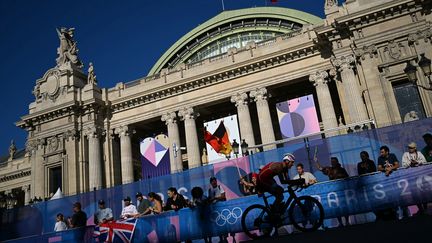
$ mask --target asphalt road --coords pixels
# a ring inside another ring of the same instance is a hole
[[[355,225],[339,228],[335,228],[308,233],[296,233],[284,236],[280,236],[275,238],[263,239],[253,241],[253,242],[272,243],[282,242],[297,243],[336,243],[340,242],[347,243],[387,243],[385,242],[393,243],[432,242],[432,215],[422,215],[395,221],[383,221],[359,225]]]

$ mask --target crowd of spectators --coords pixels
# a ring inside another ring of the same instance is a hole
[[[177,211],[183,208],[189,207],[194,208],[203,208],[207,205],[227,200],[226,199],[224,188],[220,185],[215,177],[211,177],[206,196],[202,187],[194,187],[191,191],[192,198],[189,200],[179,193],[175,187],[169,187],[167,191],[168,199],[164,204],[160,195],[154,192],[149,192],[146,199],[141,192],[136,192],[137,207],[131,202],[131,198],[128,196],[123,199],[124,206],[119,219],[137,218],[153,214],[159,214],[165,211],[173,210]],[[423,135],[425,146],[421,150],[417,150],[417,144],[412,142],[407,145],[407,151],[403,154],[400,162],[395,154],[390,152],[389,146],[381,146],[379,155],[377,159],[377,164],[371,159],[367,151],[360,152],[360,157],[361,161],[357,163],[357,171],[358,175],[363,175],[380,171],[384,173],[387,177],[394,171],[401,167],[406,168],[418,166],[428,162],[432,162],[432,134],[428,133]],[[81,204],[77,202],[73,204],[73,216],[65,222],[63,216],[60,212],[56,217],[55,231],[61,231],[70,228],[78,228],[86,225],[87,215],[81,209]],[[318,169],[331,180],[343,179],[349,177],[345,168],[343,168],[337,157],[330,157],[330,166],[321,166],[315,155],[314,159]],[[240,178],[239,182],[242,187],[244,195],[251,195],[261,193],[257,185],[257,173],[252,172]],[[115,220],[111,209],[106,207],[104,200],[99,200],[98,203],[99,208],[94,216],[94,224],[99,225]],[[300,163],[296,164],[297,172],[293,179],[297,179],[301,178],[305,179],[305,186],[310,186],[318,182],[317,178],[311,173],[304,170],[304,165]],[[393,219],[397,219],[395,207],[374,212],[378,220]],[[427,210],[427,203],[417,204],[418,210],[418,214],[424,214]],[[228,235],[220,235],[221,242],[226,242]],[[401,207],[404,216],[409,216],[407,212],[407,207]],[[348,215],[345,215],[345,224],[349,224]],[[343,226],[342,217],[338,218],[340,226]],[[205,239],[205,242],[211,242],[210,239]]]

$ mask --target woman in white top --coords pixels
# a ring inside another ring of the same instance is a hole
[[[60,212],[58,215],[57,213],[55,228],[54,226],[54,231],[59,232],[57,231],[62,231],[67,230],[67,225],[65,224],[63,215]]]
[[[412,142],[409,144],[408,145],[408,152],[405,152],[402,157],[402,166],[406,168],[409,167],[413,167],[426,163],[426,160],[424,156],[421,152],[417,151],[417,147],[416,143]]]

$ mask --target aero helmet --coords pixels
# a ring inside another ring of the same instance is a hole
[[[283,161],[287,160],[290,161],[295,161],[295,156],[294,155],[290,153],[286,153],[285,155],[284,153]]]

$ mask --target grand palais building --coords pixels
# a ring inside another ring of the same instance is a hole
[[[174,43],[156,62],[146,77],[134,81],[117,83],[114,87],[100,89],[92,65],[81,63],[78,56],[72,29],[65,28],[57,29],[60,41],[56,66],[48,70],[41,70],[42,76],[34,82],[34,101],[29,106],[29,110],[15,124],[28,132],[25,150],[10,147],[10,153],[0,158],[0,194],[2,198],[11,195],[16,198],[16,206],[27,204],[31,198],[47,198],[60,187],[66,196],[141,180],[140,138],[155,134],[164,134],[169,138],[170,156],[170,169],[172,173],[203,165],[205,142],[202,135],[204,122],[230,115],[237,115],[241,140],[245,140],[249,146],[267,144],[261,148],[267,150],[275,148],[274,142],[283,138],[276,113],[276,103],[308,95],[313,95],[321,131],[325,131],[325,137],[340,134],[333,129],[341,125],[368,123],[371,119],[377,128],[402,123],[414,117],[421,118],[432,117],[432,93],[427,70],[421,67],[432,56],[431,3],[425,0],[347,0],[338,4],[337,0],[327,0],[324,7],[325,19],[298,10],[276,7],[258,7],[223,12],[201,24]]]

